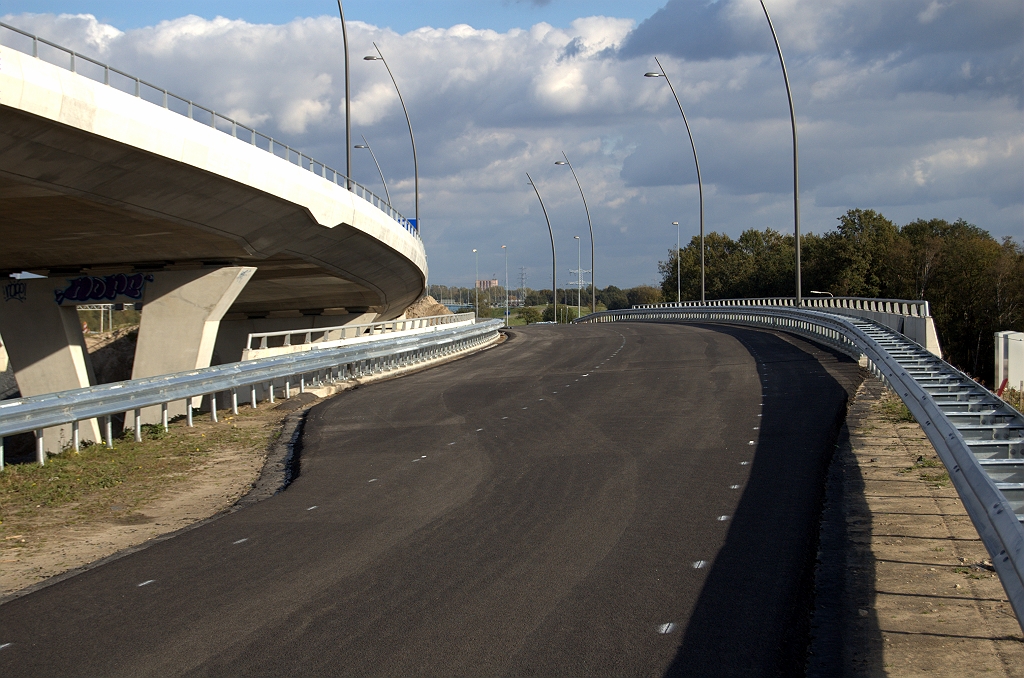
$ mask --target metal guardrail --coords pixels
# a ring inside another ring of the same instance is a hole
[[[899,333],[870,320],[807,309],[769,308],[750,306],[729,308],[716,307],[641,309],[599,312],[574,321],[578,323],[639,321],[717,322],[770,328],[798,334],[833,347],[857,359],[866,358],[870,369],[903,400],[933,445],[989,553],[1022,629],[1024,629],[1024,416],[963,373]]]
[[[209,116],[209,126],[240,140],[248,133],[250,144],[289,162],[295,157],[295,164],[353,192],[387,214],[415,237],[419,238],[418,225],[403,216],[387,202],[359,183],[319,161],[255,129],[158,86],[91,58],[0,21],[0,27],[31,40],[31,52],[12,45],[6,46],[39,59],[39,44],[58,50],[69,57],[68,71],[101,82],[78,70],[81,63],[89,64],[102,69],[102,83],[111,87],[111,74],[126,79],[133,88],[133,95],[144,100],[143,93],[149,91],[162,97],[162,107],[198,122],[195,115]],[[185,112],[175,110],[170,102],[176,102],[185,108]],[[238,137],[241,130],[243,137]]]
[[[300,345],[322,342],[337,341],[371,335],[376,335],[472,321],[475,317],[475,313],[459,313],[400,320],[381,321],[377,322],[285,331],[250,333],[247,338],[246,349],[263,349],[296,345],[292,341],[292,337],[301,337]],[[281,343],[275,342],[280,337]],[[259,346],[252,345],[258,341]]]
[[[830,309],[846,309],[885,313],[915,317],[929,317],[929,302],[921,300],[882,299],[853,297],[803,297],[801,308]],[[634,305],[632,309],[648,309],[706,307],[738,307],[757,306],[780,307],[797,307],[795,297],[768,297],[756,298],[709,300],[705,302],[691,301],[641,305]]]
[[[166,430],[168,403],[185,400],[187,425],[193,425],[192,398],[208,396],[213,404],[218,393],[230,392],[233,413],[238,412],[238,389],[248,387],[251,406],[256,407],[261,390],[265,399],[273,403],[278,382],[282,384],[284,396],[289,398],[295,380],[301,393],[305,390],[307,376],[313,376],[313,383],[342,381],[410,365],[467,350],[497,336],[502,321],[490,320],[431,333],[382,339],[349,347],[308,351],[252,361],[238,362],[185,372],[120,382],[0,402],[0,470],[3,466],[3,437],[20,433],[35,432],[37,443],[37,461],[42,465],[46,457],[42,442],[44,429],[69,424],[73,426],[72,446],[78,450],[78,421],[104,417],[106,445],[113,447],[112,415],[134,411],[134,434],[137,441],[141,441],[141,408],[162,406],[162,424]],[[214,403],[211,408],[212,421],[217,421],[217,409]]]

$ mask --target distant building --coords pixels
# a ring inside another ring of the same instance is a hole
[[[492,279],[490,280],[477,280],[476,285],[477,289],[483,290],[487,290],[499,286],[499,281],[496,279]]]

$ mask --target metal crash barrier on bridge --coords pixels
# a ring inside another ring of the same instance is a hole
[[[576,323],[596,323],[630,321],[721,323],[759,327],[789,332],[832,347],[867,364],[870,370],[901,398],[921,426],[944,465],[991,558],[1019,622],[1024,630],[1024,432],[1024,416],[984,387],[903,334],[874,320],[838,314],[833,311],[791,308],[784,305],[756,306],[758,300],[746,300],[746,304],[661,306],[601,312],[580,318]]]
[[[250,404],[256,408],[261,390],[265,400],[274,403],[274,388],[283,387],[284,396],[289,398],[293,387],[303,392],[307,384],[332,383],[409,367],[476,348],[497,338],[502,321],[489,320],[473,324],[461,325],[427,334],[381,337],[377,341],[342,347],[318,349],[274,357],[226,364],[192,371],[120,382],[0,402],[0,470],[3,466],[3,437],[34,431],[37,443],[37,460],[41,465],[47,458],[42,444],[43,429],[72,423],[73,429],[72,449],[78,450],[78,422],[102,417],[107,447],[113,444],[112,415],[134,411],[134,434],[137,441],[141,440],[140,410],[145,407],[162,406],[163,428],[167,428],[167,404],[186,400],[187,424],[192,425],[192,398],[208,396],[213,404],[218,393],[230,393],[233,412],[237,414],[239,389],[249,389]],[[213,421],[218,420],[214,404],[210,409]]]

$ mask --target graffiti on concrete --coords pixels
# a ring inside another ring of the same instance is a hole
[[[3,292],[5,302],[16,300],[24,302],[27,298],[27,286],[22,280],[13,280],[5,285]]]
[[[121,296],[136,300],[142,298],[145,283],[154,279],[152,275],[139,273],[129,275],[121,273],[102,277],[96,276],[83,276],[69,281],[69,285],[63,290],[55,290],[56,303],[61,304],[68,302],[84,303],[94,301],[112,301]]]

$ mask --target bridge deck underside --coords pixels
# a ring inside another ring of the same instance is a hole
[[[0,242],[0,274],[27,270],[49,276],[185,269],[224,265],[255,265],[261,269],[236,301],[230,312],[255,314],[304,308],[377,308],[384,316],[397,314],[422,291],[423,273],[411,261],[372,236],[342,223],[330,228],[318,224],[306,209],[223,177],[0,105]]]

